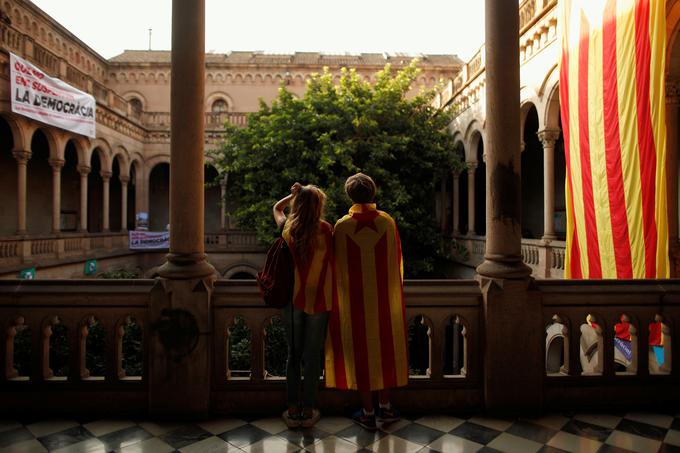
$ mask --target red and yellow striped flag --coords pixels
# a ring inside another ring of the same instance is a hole
[[[665,2],[661,0],[561,0],[562,54],[560,68],[560,97],[567,175],[566,182],[567,234],[565,278],[581,279],[616,278],[667,278],[669,274],[665,161],[666,141],[664,76],[665,54]]]

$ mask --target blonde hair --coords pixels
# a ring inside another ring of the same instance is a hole
[[[326,196],[319,188],[313,185],[302,186],[293,199],[290,215],[288,221],[288,228],[290,236],[293,241],[295,254],[300,262],[305,263],[311,259],[312,253],[315,246],[319,229],[320,220],[322,219]]]

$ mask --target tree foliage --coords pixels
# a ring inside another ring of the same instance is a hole
[[[347,177],[359,171],[366,173],[374,179],[379,189],[376,200],[378,208],[387,212],[395,218],[402,238],[407,276],[441,275],[437,261],[445,258],[440,250],[440,233],[435,218],[436,183],[464,165],[454,150],[452,138],[446,129],[452,118],[447,111],[433,107],[434,90],[423,90],[413,96],[413,86],[419,71],[416,60],[395,74],[388,65],[376,75],[374,84],[366,81],[353,69],[343,69],[338,80],[327,70],[310,78],[304,98],[298,99],[282,86],[276,99],[269,106],[261,100],[260,111],[250,114],[247,127],[242,129],[227,125],[227,137],[216,159],[221,171],[229,174],[228,198],[238,200],[239,206],[234,214],[243,228],[257,231],[259,239],[269,242],[277,231],[271,217],[271,208],[276,201],[288,193],[291,183],[316,184],[328,194],[326,217],[332,223],[346,213],[351,203],[344,193],[344,183]]]

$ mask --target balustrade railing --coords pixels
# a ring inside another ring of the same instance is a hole
[[[120,412],[147,409],[149,344],[154,328],[148,314],[154,280],[66,280],[12,281],[0,281],[0,392],[4,407],[26,410],[63,410]],[[537,281],[531,286],[542,313],[542,325],[518,325],[517,337],[506,341],[522,341],[522,329],[545,329],[540,355],[531,361],[544,376],[541,392],[545,407],[561,410],[594,405],[605,394],[606,400],[628,404],[656,405],[680,399],[680,367],[673,366],[672,359],[680,344],[674,330],[680,323],[680,283],[673,281]],[[414,411],[469,410],[484,405],[482,382],[485,362],[504,358],[484,357],[482,348],[485,329],[480,286],[474,280],[405,281],[404,290],[408,330],[410,381],[408,387],[396,390],[400,406]],[[257,412],[278,410],[284,400],[285,341],[279,311],[264,306],[254,282],[220,280],[215,283],[211,297],[212,373],[211,402],[213,412]],[[347,402],[348,394],[322,388],[319,403],[329,410],[341,410]],[[524,348],[528,355],[539,348]],[[26,400],[26,391],[34,397]]]
[[[400,391],[400,405],[415,410],[434,410],[452,405],[475,407],[481,403],[481,341],[482,335],[481,294],[475,281],[406,281],[404,291],[409,331],[411,363],[411,377],[409,387]],[[214,325],[213,390],[212,402],[216,411],[226,411],[235,406],[245,411],[272,410],[278,409],[284,387],[283,375],[285,368],[285,346],[280,349],[282,339],[281,311],[263,306],[257,286],[253,283],[222,280],[216,283],[212,301]],[[337,392],[322,389],[320,398],[326,406],[342,407]],[[244,361],[243,346],[245,338],[248,345],[248,356]]]
[[[64,258],[79,256],[85,256],[89,251],[94,250],[101,252],[119,252],[128,248],[128,238],[127,233],[64,233],[59,235],[37,236],[22,236],[6,238],[0,238],[0,257],[2,261],[0,265],[0,272],[8,272],[20,265],[26,263],[34,263],[39,258],[41,263],[60,260]]]
[[[525,0],[520,4],[519,11],[519,25],[520,33],[532,20],[536,16],[537,10],[536,4],[536,0]]]
[[[669,385],[680,377],[679,369],[672,364],[672,357],[678,350],[678,339],[673,329],[680,325],[680,284],[674,281],[555,281],[543,280],[535,283],[542,296],[542,309],[545,329],[545,400],[548,405],[566,409],[596,401],[606,392],[618,392],[627,403],[634,399],[647,406],[661,404],[679,395],[678,386]]]
[[[562,278],[564,273],[564,265],[565,241],[545,241],[537,239],[530,239],[522,238],[521,252],[524,263],[531,267],[533,276],[537,278]],[[486,243],[486,238],[482,236],[461,236],[455,238],[456,248],[454,255],[458,261],[467,266],[475,267],[483,263]],[[461,247],[467,250],[467,253],[460,254]]]
[[[146,407],[147,393],[144,378],[147,360],[145,355],[150,329],[148,322],[147,307],[153,280],[120,281],[104,280],[47,280],[41,281],[0,281],[0,323],[3,327],[0,355],[3,359],[0,387],[4,407],[26,408],[33,404],[25,399],[28,390],[37,404],[33,409],[68,410],[76,406],[83,411],[93,410],[98,412],[142,410]]]
[[[59,58],[43,47],[36,43],[34,46],[34,61],[40,66],[50,73],[58,75],[60,71],[60,65]]]
[[[220,113],[207,112],[205,115],[205,121],[206,129],[217,130],[223,129],[224,124],[228,122],[233,125],[239,127],[243,127],[247,126],[247,113],[239,112],[218,112]],[[171,119],[170,112],[142,112],[142,123],[147,127],[158,129],[169,129]]]

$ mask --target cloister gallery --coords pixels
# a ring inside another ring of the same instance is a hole
[[[4,405],[18,411],[57,411],[66,404],[76,411],[148,411],[155,414],[260,411],[276,408],[282,383],[266,373],[266,329],[276,312],[262,306],[252,276],[263,263],[263,249],[250,231],[240,231],[227,214],[232,200],[225,200],[227,178],[212,167],[206,152],[220,143],[225,122],[245,127],[248,113],[258,110],[258,99],[272,100],[282,83],[297,96],[303,95],[307,78],[327,65],[335,74],[343,67],[354,67],[367,81],[388,62],[397,68],[410,62],[408,55],[329,55],[314,53],[272,55],[255,52],[204,54],[204,2],[173,1],[173,51],[127,51],[107,61],[28,0],[4,0],[0,34],[0,318],[2,328],[0,394]],[[482,407],[498,412],[603,405],[677,405],[680,400],[679,369],[672,366],[672,352],[680,347],[673,332],[680,322],[680,286],[675,280],[603,281],[564,280],[566,218],[564,141],[560,126],[558,0],[486,1],[486,43],[467,64],[452,55],[420,55],[418,86],[433,87],[443,80],[435,106],[454,110],[450,130],[468,167],[442,181],[436,213],[470,279],[404,282],[408,319],[428,327],[424,372],[398,393],[406,408],[425,411]],[[68,132],[11,112],[10,54],[20,57],[42,71],[92,95],[96,101],[96,137]],[[678,148],[680,61],[680,1],[666,0],[667,43],[666,74],[668,212],[671,276],[676,276],[680,258],[678,246]],[[150,230],[170,230],[170,253],[129,251],[127,230],[133,230],[139,213],[148,213]],[[93,380],[85,360],[88,332],[95,317],[106,333],[106,372]],[[141,327],[144,357],[141,376],[126,376],[123,342],[131,319]],[[237,323],[244,323],[251,333],[250,370],[230,370],[230,335]],[[144,280],[83,280],[83,263],[96,258],[100,270],[128,266],[143,268]],[[58,325],[68,330],[68,373],[56,377],[51,367],[50,338]],[[20,372],[14,365],[14,338],[25,330],[31,331],[31,366]],[[503,220],[491,213],[501,192],[522,201],[522,215]],[[623,322],[630,327],[632,352],[624,359],[615,347],[615,329]],[[494,170],[510,162],[521,185],[493,179]],[[342,395],[325,389],[320,396],[325,407],[342,408]],[[36,281],[16,280],[19,271],[34,266]],[[172,83],[184,88],[170,93]]]

